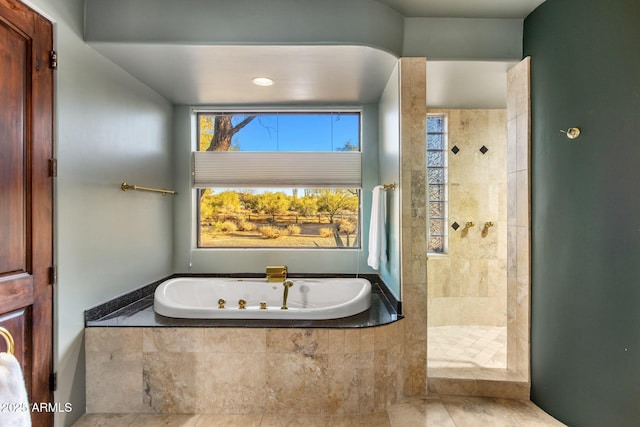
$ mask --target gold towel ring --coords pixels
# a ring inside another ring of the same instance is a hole
[[[11,334],[6,328],[2,327],[0,327],[0,334],[4,339],[6,343],[7,348],[6,352],[13,355],[14,353],[15,343],[14,345],[14,340]]]

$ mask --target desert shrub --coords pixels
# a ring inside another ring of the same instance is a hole
[[[282,232],[278,227],[270,226],[263,226],[259,228],[259,230],[260,234],[264,237],[270,239],[275,239],[279,238],[282,234]]]
[[[243,220],[238,220],[237,225],[238,230],[243,231],[251,231],[255,229],[255,224],[251,222]]]
[[[345,233],[349,234],[353,234],[354,233],[356,229],[356,225],[353,223],[347,220],[342,219],[339,223],[338,226],[338,230]]]
[[[301,229],[299,226],[291,224],[287,226],[287,233],[290,235],[298,235],[301,233]]]
[[[324,227],[319,229],[319,235],[324,238],[331,237],[334,235],[333,229],[331,228]]]
[[[231,221],[225,221],[221,223],[220,230],[220,231],[230,233],[228,232],[233,232],[237,231],[238,228],[235,222]]]

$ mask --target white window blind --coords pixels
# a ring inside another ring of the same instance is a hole
[[[219,187],[288,187],[361,188],[361,152],[239,152],[207,151],[193,153],[193,184],[194,188]]]

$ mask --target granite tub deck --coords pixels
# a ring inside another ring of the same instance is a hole
[[[164,281],[176,277],[207,277],[256,278],[261,276],[247,274],[237,275],[174,275],[151,284],[115,299],[85,311],[85,326],[93,327],[227,327],[290,328],[294,327],[309,328],[353,328],[377,326],[391,323],[401,318],[401,305],[388,290],[377,275],[359,275],[371,282],[372,287],[371,306],[368,310],[353,316],[343,318],[324,320],[232,319],[186,319],[166,317],[155,313],[153,308],[155,288]],[[320,277],[342,277],[338,275],[328,275],[314,274],[312,275],[290,275],[291,278]]]
[[[103,312],[91,320],[88,312],[85,340],[87,391],[87,413],[132,413],[249,415],[257,414],[360,415],[382,411],[406,396],[405,387],[410,386],[415,374],[405,350],[405,324],[382,289],[375,285],[370,309],[358,315],[342,319],[316,321],[175,319],[159,316],[153,312],[153,291],[109,313]]]

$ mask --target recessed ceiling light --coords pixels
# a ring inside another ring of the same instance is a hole
[[[264,87],[273,85],[274,83],[275,82],[271,79],[266,77],[257,77],[252,80],[252,84],[259,86],[264,86]]]

